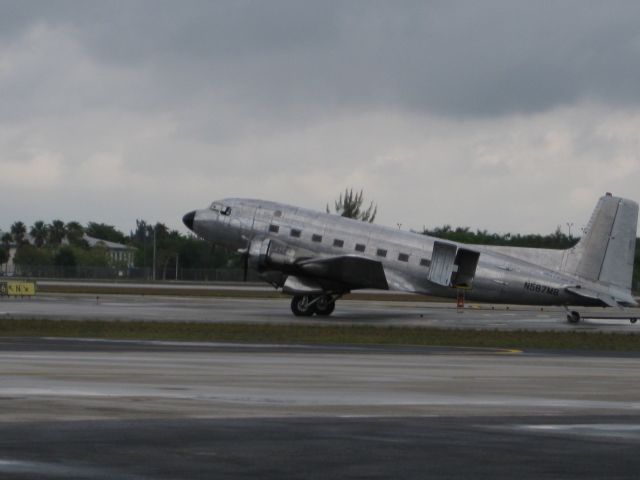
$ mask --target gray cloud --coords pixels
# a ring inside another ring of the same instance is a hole
[[[147,219],[174,219],[179,226],[180,213],[214,197],[226,195],[262,196],[320,207],[347,185],[376,191],[382,221],[419,227],[442,219],[505,229],[517,224],[523,211],[533,215],[538,203],[513,201],[510,214],[490,221],[488,213],[503,193],[530,198],[539,191],[554,190],[556,196],[540,203],[543,210],[567,193],[573,203],[560,207],[563,221],[576,209],[587,210],[604,188],[632,195],[638,160],[637,135],[640,101],[640,4],[634,2],[418,1],[389,2],[213,1],[126,0],[114,1],[0,1],[0,166],[17,175],[26,169],[35,181],[1,181],[0,200],[26,192],[33,201],[11,213],[20,218],[53,216],[61,210],[82,220],[108,215],[121,225],[131,217],[131,204]],[[429,215],[419,211],[406,214],[404,204],[437,205],[449,192],[452,177],[460,191],[472,198],[469,217],[456,217],[461,209],[443,205]]]
[[[60,29],[77,41],[90,59],[102,66],[135,71],[144,77],[139,92],[123,95],[122,102],[135,108],[153,108],[160,103],[167,107],[198,99],[214,109],[221,97],[254,114],[298,121],[344,109],[395,108],[457,116],[490,116],[520,112],[538,112],[584,98],[620,103],[637,103],[640,99],[640,25],[640,5],[634,2],[523,2],[501,1],[477,2],[263,2],[257,1],[215,2],[193,1],[186,2],[156,1],[88,2],[4,2],[2,24],[5,40],[40,24]]]

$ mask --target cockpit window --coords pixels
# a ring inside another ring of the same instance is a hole
[[[231,212],[231,207],[229,206],[225,206],[221,204],[215,202],[211,204],[210,209],[217,213],[228,216]]]

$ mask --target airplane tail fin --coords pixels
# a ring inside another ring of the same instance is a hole
[[[633,201],[608,194],[600,198],[582,237],[576,246],[571,249],[564,270],[590,280],[600,282],[629,290],[631,289],[635,249],[638,214],[638,204]]]

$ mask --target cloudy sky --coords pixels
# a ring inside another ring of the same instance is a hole
[[[130,231],[138,218],[164,222],[185,232],[180,220],[185,212],[225,197],[263,198],[321,209],[347,187],[360,188],[379,205],[378,223],[412,229],[448,223],[503,232],[550,232],[568,222],[584,226],[598,197],[608,191],[640,201],[640,2],[630,1],[374,1],[110,1],[0,0],[0,227],[7,230],[14,220],[96,220]]]

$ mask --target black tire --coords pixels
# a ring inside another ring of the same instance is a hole
[[[314,304],[315,308],[315,314],[322,316],[328,316],[332,314],[335,309],[335,301],[333,301],[331,297],[326,297],[319,300]]]
[[[292,298],[291,305],[291,310],[295,316],[312,316],[315,312],[315,304],[310,306],[309,307],[308,303],[310,299],[308,296],[297,295]]]
[[[579,312],[575,311],[572,311],[567,314],[567,320],[569,323],[576,324],[580,322],[580,316]]]
[[[635,324],[637,322],[637,318],[631,318],[630,321],[631,324]]]

